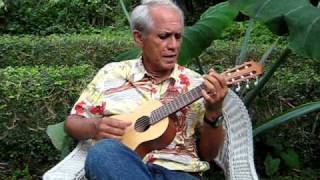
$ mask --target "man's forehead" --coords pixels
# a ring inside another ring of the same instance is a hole
[[[163,5],[159,5],[157,6],[152,6],[150,9],[150,14],[155,17],[161,16],[163,15],[167,15],[168,13],[176,16],[180,18],[182,18],[177,10],[172,7]]]
[[[170,26],[172,27],[175,26],[182,26],[183,22],[182,23],[182,18],[178,11],[177,10],[170,7],[160,6],[158,8],[154,7],[151,11],[151,19],[152,17],[154,24],[155,22],[154,26],[158,26],[158,27],[155,28],[163,28],[170,30],[171,29]],[[169,26],[165,27],[161,27],[162,24],[171,25]],[[159,26],[157,25],[160,25],[160,27]]]

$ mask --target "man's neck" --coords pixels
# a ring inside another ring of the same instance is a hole
[[[171,74],[174,69],[166,71],[153,70],[150,66],[146,65],[142,59],[142,61],[143,65],[147,73],[147,75],[151,76],[155,81],[157,84],[169,78]]]

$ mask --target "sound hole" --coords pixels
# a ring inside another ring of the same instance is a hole
[[[147,116],[143,116],[141,117],[136,121],[135,126],[135,130],[139,132],[143,132],[147,130],[150,126],[150,118]]]

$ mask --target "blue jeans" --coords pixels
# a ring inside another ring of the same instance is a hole
[[[167,180],[171,179],[176,180],[194,180],[199,179],[186,172],[177,171],[173,171],[157,165],[153,164],[145,164],[140,158],[138,154],[127,147],[120,142],[115,140],[105,139],[106,140],[101,140],[89,150],[86,160],[85,165],[86,177],[91,180],[95,179],[100,180],[118,179],[129,180],[148,180],[152,179],[159,180]]]

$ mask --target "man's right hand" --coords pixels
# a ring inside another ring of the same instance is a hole
[[[125,129],[130,126],[132,122],[128,121],[125,121],[108,117],[103,117],[102,119],[90,118],[84,118],[83,116],[75,115],[69,115],[66,121],[64,126],[65,130],[69,135],[78,140],[93,139],[100,140],[98,139],[109,138],[113,139],[122,140],[121,139],[125,132]]]
[[[95,121],[96,132],[93,138],[97,140],[107,138],[112,139],[121,140],[123,135],[125,134],[125,129],[131,125],[133,123],[129,121],[120,120],[109,117],[103,117],[102,119],[98,120]]]

